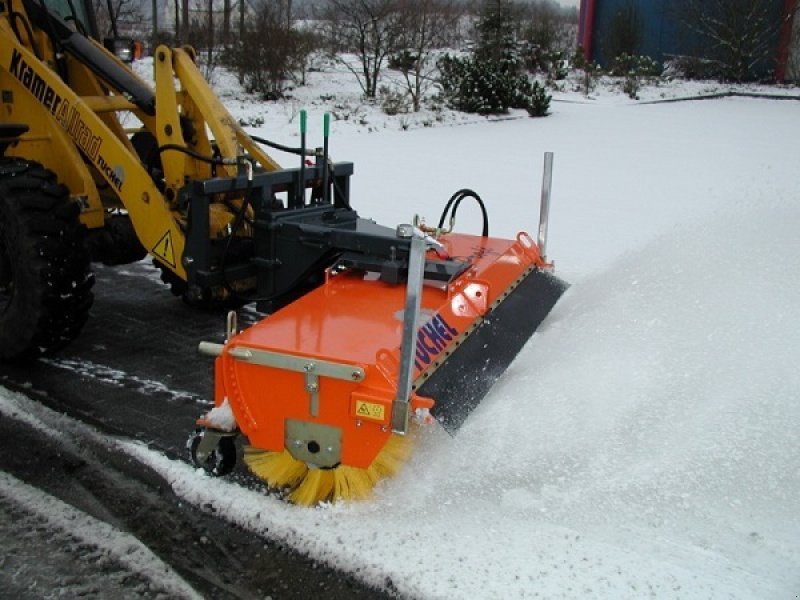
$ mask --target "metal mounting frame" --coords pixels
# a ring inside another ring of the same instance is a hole
[[[418,322],[421,308],[422,288],[424,283],[426,243],[421,237],[413,236],[411,240],[411,251],[409,263],[403,326],[400,367],[397,391],[392,407],[391,423],[393,432],[403,435],[407,433],[410,413],[410,403],[413,387],[414,356],[416,347]]]

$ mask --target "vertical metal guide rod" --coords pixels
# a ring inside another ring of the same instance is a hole
[[[300,111],[300,127],[301,149],[301,157],[299,173],[299,184],[297,192],[298,200],[298,207],[302,208],[305,204],[305,170],[306,148],[307,118],[307,111],[304,109]]]
[[[393,402],[391,423],[393,432],[404,435],[408,430],[410,398],[412,393],[414,360],[416,348],[418,321],[420,313],[425,261],[426,243],[424,239],[412,233],[411,241],[402,337],[400,369],[396,398]]]
[[[329,204],[330,200],[329,164],[329,146],[330,124],[330,113],[325,112],[323,119],[323,136],[324,140],[323,153],[323,202],[325,205]]]
[[[544,156],[544,168],[541,197],[539,226],[538,231],[538,245],[542,259],[546,261],[546,250],[550,204],[552,183],[553,161],[553,152],[546,152]]]

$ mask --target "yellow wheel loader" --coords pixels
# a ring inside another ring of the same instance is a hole
[[[243,434],[249,441],[244,460],[269,486],[283,490],[291,500],[303,504],[365,496],[379,480],[395,470],[415,426],[436,417],[448,430],[457,428],[537,328],[565,289],[544,255],[545,218],[536,241],[524,231],[510,240],[489,237],[486,209],[478,194],[461,189],[448,201],[437,228],[413,222],[389,228],[359,216],[350,204],[351,163],[332,163],[328,155],[329,118],[325,115],[323,148],[306,148],[306,114],[300,114],[300,148],[271,145],[300,157],[296,168],[282,168],[261,148],[272,143],[246,134],[217,98],[196,68],[193,49],[158,46],[154,52],[154,89],[137,77],[127,64],[100,44],[89,0],[0,0],[0,360],[18,360],[55,352],[78,336],[93,300],[92,261],[123,265],[150,255],[162,271],[162,279],[189,303],[222,307],[254,302],[271,316],[241,332],[230,313],[225,344],[201,343],[200,352],[215,357],[215,409],[200,418],[187,446],[193,461],[214,475],[229,472],[236,457],[233,436]],[[464,200],[478,202],[484,214],[484,228],[479,236],[452,232],[457,210]]]

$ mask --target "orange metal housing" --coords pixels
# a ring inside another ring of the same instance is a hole
[[[240,429],[254,448],[280,452],[286,444],[285,423],[290,420],[331,426],[341,431],[340,464],[367,468],[391,436],[391,407],[397,390],[405,295],[404,285],[388,285],[363,272],[349,271],[329,277],[326,283],[230,339],[216,362],[215,404],[220,405],[227,397]],[[500,302],[532,269],[544,267],[537,245],[523,232],[514,241],[455,234],[446,235],[441,240],[451,257],[469,260],[473,265],[449,284],[425,283],[422,296],[422,318],[418,331],[414,380],[418,385],[457,350],[459,345],[495,303]],[[230,355],[238,349],[260,350],[336,363],[363,370],[364,376],[359,382],[319,376],[317,416],[312,415],[311,399],[304,373],[245,362]],[[412,395],[411,409],[428,408],[437,400]]]

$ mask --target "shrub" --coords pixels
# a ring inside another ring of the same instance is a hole
[[[454,57],[447,55],[439,60],[440,78],[440,83],[443,95],[450,107],[465,112],[484,114],[495,114],[507,111],[511,99],[504,89],[504,85],[499,75],[499,69],[491,63],[480,63],[473,57]]]
[[[236,71],[247,92],[259,94],[263,99],[270,100],[281,98],[290,79],[302,84],[309,59],[317,44],[316,38],[309,33],[287,28],[286,24],[269,5],[265,5],[260,11],[255,14],[252,20],[241,33],[237,43],[225,51],[223,59],[225,63]]]
[[[530,91],[523,98],[525,105],[523,106],[531,117],[542,117],[548,115],[549,111],[551,96],[547,94],[544,87],[537,82],[533,82],[530,86]]]
[[[393,90],[386,86],[381,86],[378,92],[380,104],[383,111],[386,115],[392,116],[407,113],[409,109],[408,99],[405,93]]]
[[[486,115],[506,113],[510,108],[526,109],[531,116],[545,116],[549,109],[550,97],[538,82],[531,82],[525,74],[505,71],[496,63],[479,61],[474,57],[459,58],[447,55],[439,61],[440,81],[443,95],[450,107],[461,111]]]
[[[540,116],[546,114],[549,106],[549,98],[538,83],[532,84],[523,69],[524,65],[513,31],[514,17],[511,4],[503,0],[487,0],[476,28],[478,36],[473,52],[467,57],[444,56],[438,63],[442,94],[448,104],[456,110],[487,115],[505,113],[510,108],[522,108]]]
[[[643,81],[647,81],[659,78],[663,72],[663,68],[660,64],[649,57],[630,55],[623,53],[616,57],[612,66],[610,73],[615,76],[624,77],[622,88],[624,92],[632,99],[638,99],[638,93],[641,88]]]
[[[586,60],[583,49],[579,46],[576,50],[572,58],[572,67],[581,72],[580,86],[577,88],[587,96],[593,91],[596,86],[598,78],[602,75],[602,70],[596,63]]]
[[[569,73],[568,62],[563,51],[547,50],[539,46],[528,44],[524,44],[522,48],[522,58],[526,69],[533,73],[541,72],[546,75],[548,81],[564,80]]]
[[[661,76],[664,70],[661,64],[649,57],[645,56],[639,56],[622,53],[615,58],[610,71],[611,75],[620,76],[625,76],[632,74],[645,78],[656,78]]]
[[[415,68],[414,67],[419,59],[419,54],[406,49],[398,52],[390,56],[388,62],[388,67],[393,70],[397,70],[403,72],[408,72]]]
[[[676,56],[671,59],[666,66],[666,71],[672,76],[685,79],[696,80],[724,79],[723,68],[718,61],[703,58],[694,56]]]

